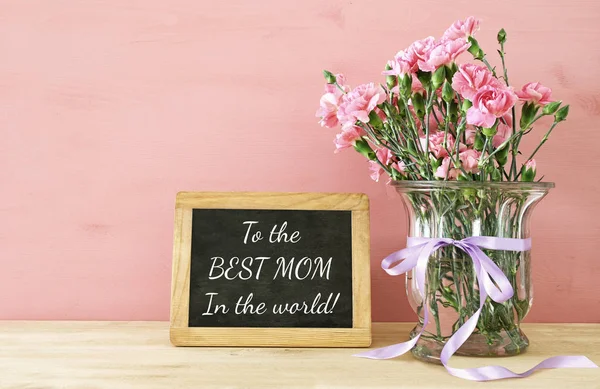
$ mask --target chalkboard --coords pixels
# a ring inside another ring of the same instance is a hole
[[[371,340],[370,327],[369,237],[368,199],[362,194],[280,193],[233,192],[229,193],[199,192],[182,192],[177,195],[176,210],[170,335],[172,343],[179,346],[318,346],[352,347],[368,346]]]
[[[351,211],[194,209],[192,220],[191,266],[189,320],[189,327],[331,327],[352,328],[352,272]]]

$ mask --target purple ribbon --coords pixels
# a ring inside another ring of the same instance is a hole
[[[503,303],[512,297],[514,292],[510,283],[502,271],[481,249],[520,251],[531,250],[531,239],[518,239],[481,236],[472,236],[459,241],[445,238],[428,238],[408,237],[406,248],[391,254],[382,261],[382,267],[389,275],[396,276],[415,269],[416,288],[423,299],[424,309],[424,323],[418,335],[406,342],[357,354],[355,356],[373,359],[390,359],[401,355],[411,350],[416,344],[428,323],[428,309],[425,294],[425,283],[427,263],[432,253],[441,248],[452,245],[466,252],[472,259],[478,282],[480,295],[480,305],[478,310],[453,334],[443,347],[440,357],[440,361],[451,375],[468,380],[485,381],[509,378],[525,378],[538,369],[559,368],[598,368],[595,364],[585,356],[557,356],[546,359],[532,368],[522,373],[515,373],[501,366],[488,366],[476,368],[460,369],[448,366],[449,359],[471,335],[476,327],[480,314],[488,296],[497,303]]]

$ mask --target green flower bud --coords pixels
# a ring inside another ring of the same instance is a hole
[[[473,56],[475,60],[481,60],[484,58],[485,54],[483,51],[480,47],[476,39],[471,36],[468,39],[469,43],[471,43],[471,44],[468,50]]]
[[[535,104],[528,102],[523,105],[521,114],[520,125],[521,129],[525,129],[529,128],[539,109]]]
[[[323,74],[328,84],[334,84],[336,81],[336,76],[332,73],[326,70],[323,70]]]
[[[468,109],[472,107],[472,102],[469,100],[465,99],[462,104],[461,109],[462,112],[466,112]]]
[[[505,43],[506,41],[506,32],[503,28],[498,32],[497,37],[497,39],[500,44]]]
[[[558,110],[555,115],[555,122],[560,122],[566,120],[567,117],[569,112],[569,105],[566,105]]]
[[[424,72],[419,70],[416,74],[417,74],[417,77],[422,84],[424,89],[427,90],[429,89],[431,82],[431,78],[432,74],[429,72]]]
[[[372,127],[377,129],[382,127],[383,126],[383,122],[382,120],[377,113],[374,110],[369,113],[369,122],[368,122]]]
[[[484,136],[479,132],[477,132],[475,136],[474,143],[474,148],[478,151],[482,151],[484,146]]]
[[[390,88],[390,90],[396,86],[397,82],[397,77],[395,76],[386,76],[386,83],[389,90]],[[386,70],[391,70],[391,66],[388,64],[386,64],[385,69]]]
[[[498,169],[494,169],[494,171],[492,173],[492,181],[501,181],[502,177],[502,174],[500,170]]]
[[[451,121],[454,122],[458,121],[458,103],[455,101],[451,101],[448,108],[448,115]]]
[[[529,160],[522,166],[521,173],[521,181],[528,182],[533,182],[535,178],[536,172],[536,165],[535,160]]]
[[[445,66],[441,66],[433,73],[431,81],[433,89],[436,90],[444,83],[445,77]]]
[[[450,102],[454,100],[454,91],[450,83],[446,81],[444,84],[442,91],[442,97],[445,102]]]
[[[560,101],[556,101],[548,104],[543,108],[542,113],[545,115],[550,115],[555,113],[559,108],[562,102]]]
[[[498,162],[499,166],[503,166],[507,163],[508,157],[509,147],[505,145],[502,149],[496,152],[495,157],[496,161]]]
[[[496,124],[490,128],[482,128],[482,133],[487,137],[493,137],[497,132],[497,121]]]
[[[454,62],[450,63],[452,64],[446,65],[446,69],[445,74],[446,74],[446,78],[451,84],[454,74],[458,71],[458,67],[456,63]]]
[[[409,98],[412,92],[412,76],[408,74],[406,74],[401,78],[400,83],[400,91],[402,95],[403,96],[407,99]]]
[[[417,92],[412,97],[412,104],[415,111],[418,117],[422,119],[424,117],[425,113],[425,104],[424,99],[422,94]]]
[[[354,146],[355,150],[357,151],[368,159],[370,160],[374,160],[376,159],[376,155],[368,143],[368,142],[361,138],[361,139],[356,140]]]

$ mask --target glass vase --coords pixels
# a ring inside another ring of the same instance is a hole
[[[486,236],[523,239],[530,237],[530,219],[533,209],[555,184],[548,183],[441,181],[397,181],[392,184],[401,195],[408,219],[408,237],[440,237],[460,240],[470,236]],[[427,269],[425,297],[429,311],[429,323],[412,352],[415,357],[424,361],[438,363],[441,351],[446,342],[479,307],[479,289],[472,261],[466,253],[452,245],[436,251],[430,256]],[[531,252],[484,250],[485,254],[496,263],[512,284],[514,295],[504,303],[497,303],[487,298],[475,330],[455,355],[476,356],[508,356],[523,353],[530,343],[519,326],[531,308],[533,293],[531,278]],[[406,275],[406,290],[410,305],[419,317],[419,322],[411,333],[411,338],[417,335],[423,326],[423,299],[417,289],[415,275],[413,270]]]

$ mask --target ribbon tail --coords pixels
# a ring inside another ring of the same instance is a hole
[[[447,370],[454,376],[465,379],[477,381],[487,381],[511,378],[526,378],[538,370],[544,369],[563,368],[597,368],[599,367],[585,356],[555,356],[544,360],[532,368],[522,373],[516,373],[502,366],[487,366],[475,368],[457,369],[446,366]]]
[[[353,355],[353,356],[358,357],[373,359],[389,359],[397,357],[406,353],[412,349],[416,344],[419,338],[419,335],[409,341],[373,350],[371,350]]]

